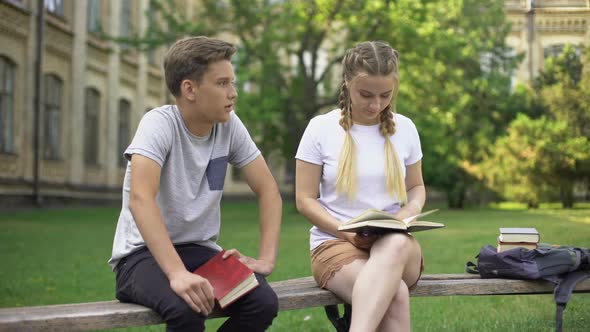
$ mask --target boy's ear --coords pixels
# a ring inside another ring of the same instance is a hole
[[[182,96],[190,101],[194,101],[196,100],[197,90],[197,86],[196,82],[193,81],[188,79],[186,79],[181,82],[180,91],[181,89],[181,96]]]

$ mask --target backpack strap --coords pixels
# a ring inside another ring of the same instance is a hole
[[[590,278],[590,270],[582,270],[568,273],[560,280],[554,290],[554,296],[556,304],[556,331],[561,332],[563,323],[563,312],[567,304],[575,287],[579,282],[584,280]]]
[[[338,305],[328,305],[324,307],[326,314],[330,321],[333,325],[337,332],[347,332],[350,327],[352,311],[352,307],[350,304],[344,303],[344,313],[342,317],[340,317],[339,309]]]
[[[474,274],[479,274],[479,271],[477,265],[471,261],[468,261],[465,266],[465,270],[467,273]]]
[[[465,272],[472,274],[478,274],[479,276],[479,272],[477,264],[471,261],[468,261],[465,265]],[[479,258],[480,254],[478,253],[475,257],[476,261],[476,263]],[[479,251],[483,250],[483,248]]]
[[[579,248],[580,250],[580,267],[578,267],[582,270],[590,270],[590,248]]]

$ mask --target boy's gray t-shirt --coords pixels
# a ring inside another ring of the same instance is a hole
[[[240,119],[232,111],[229,122],[215,124],[208,137],[199,137],[192,134],[186,127],[179,110],[175,105],[166,105],[150,111],[143,116],[132,142],[123,155],[129,162],[132,155],[137,154],[150,158],[161,166],[160,188],[156,198],[164,222],[173,244],[194,243],[217,249],[221,249],[216,243],[220,229],[220,202],[228,163],[240,168],[252,161],[261,154]],[[121,258],[145,246],[144,242],[129,208],[131,168],[128,162],[123,185],[122,209],[119,217],[114,240],[112,256],[109,262],[113,270]]]

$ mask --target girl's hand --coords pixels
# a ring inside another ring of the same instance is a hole
[[[363,249],[370,249],[373,244],[379,237],[378,235],[365,235],[352,233],[348,232],[343,232],[346,234],[344,235],[345,239],[352,243],[355,247]]]
[[[393,215],[396,219],[401,220],[418,214],[422,211],[421,210],[417,208],[417,206],[413,204],[408,204],[395,213]]]

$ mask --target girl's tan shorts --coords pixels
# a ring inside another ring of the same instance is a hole
[[[367,250],[358,248],[348,241],[341,239],[327,240],[311,251],[311,266],[313,277],[321,288],[325,288],[331,277],[344,266],[357,259],[369,260],[369,251]],[[418,281],[424,269],[424,258],[422,255],[420,273]],[[417,286],[417,282],[408,288],[412,290]]]

